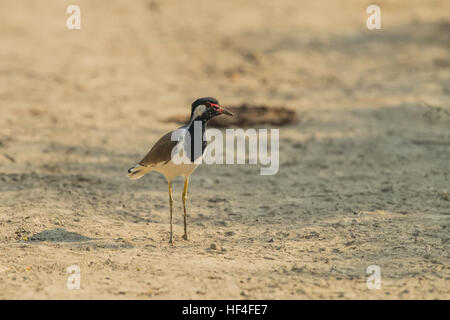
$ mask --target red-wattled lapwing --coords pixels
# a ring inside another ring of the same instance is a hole
[[[184,215],[184,232],[183,239],[187,240],[187,225],[186,200],[189,178],[198,165],[199,159],[203,154],[207,144],[204,135],[207,122],[214,117],[223,114],[233,116],[232,113],[221,107],[217,99],[210,97],[206,97],[198,99],[192,103],[192,108],[190,120],[186,125],[178,129],[177,134],[179,136],[178,140],[172,138],[174,131],[167,133],[159,139],[145,157],[135,166],[128,170],[128,177],[131,179],[138,179],[152,171],[157,171],[164,175],[167,180],[169,189],[170,221],[170,238],[169,242],[173,244],[172,221],[172,215],[173,203],[171,183],[174,178],[178,176],[183,176],[185,180],[182,196]],[[182,153],[191,161],[181,163],[177,161],[173,161],[172,156],[174,148],[181,149]],[[184,139],[188,132],[190,135],[190,139]]]

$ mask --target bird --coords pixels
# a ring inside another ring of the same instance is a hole
[[[210,97],[203,97],[194,101],[191,106],[191,114],[188,122],[183,126],[162,136],[138,164],[128,170],[128,177],[132,180],[136,180],[153,171],[161,173],[166,178],[168,185],[170,214],[169,218],[170,224],[169,243],[173,245],[173,226],[172,219],[173,209],[172,182],[175,177],[182,176],[184,179],[184,186],[182,194],[182,199],[184,215],[184,232],[183,239],[188,241],[187,226],[187,214],[186,207],[187,191],[190,177],[199,164],[207,146],[207,142],[204,135],[208,121],[215,117],[223,114],[229,116],[233,117],[232,113],[221,106],[216,98]],[[181,162],[174,159],[174,154],[179,154],[179,152],[183,153],[188,161]],[[174,140],[174,135],[179,137]]]

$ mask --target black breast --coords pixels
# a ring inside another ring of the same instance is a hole
[[[189,132],[191,141],[189,143],[189,139],[185,139],[184,146],[188,156],[191,160],[193,162],[203,155],[207,145],[207,142],[204,137],[204,133],[206,128],[206,121],[198,120],[199,121],[194,121],[188,126],[187,131]]]

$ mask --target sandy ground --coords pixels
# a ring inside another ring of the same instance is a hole
[[[151,299],[193,298],[198,299],[449,299],[450,185],[450,26],[448,1],[376,1],[382,11],[382,30],[370,31],[365,27],[366,9],[373,1],[236,1],[132,1],[25,1],[0,0],[0,299],[56,299],[60,298]],[[181,177],[175,184],[175,246],[168,245],[168,215],[167,184],[157,172],[136,181],[128,181],[125,171],[140,159],[158,137],[177,126],[161,120],[189,112],[190,102],[201,96],[216,96],[224,106],[248,103],[290,107],[298,112],[298,123],[280,128],[280,172],[275,176],[259,176],[259,166],[239,165],[201,166],[191,178],[188,200],[190,241],[182,241]],[[66,30],[66,6],[74,3],[81,6],[82,30]],[[381,267],[381,290],[368,290],[366,268],[372,264]],[[81,290],[68,290],[66,267],[77,264],[81,270]]]

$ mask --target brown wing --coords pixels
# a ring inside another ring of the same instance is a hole
[[[139,163],[140,165],[145,166],[151,166],[159,163],[166,162],[170,161],[171,159],[172,150],[179,141],[172,141],[171,138],[172,132],[169,132],[158,140],[152,148],[148,153]]]

